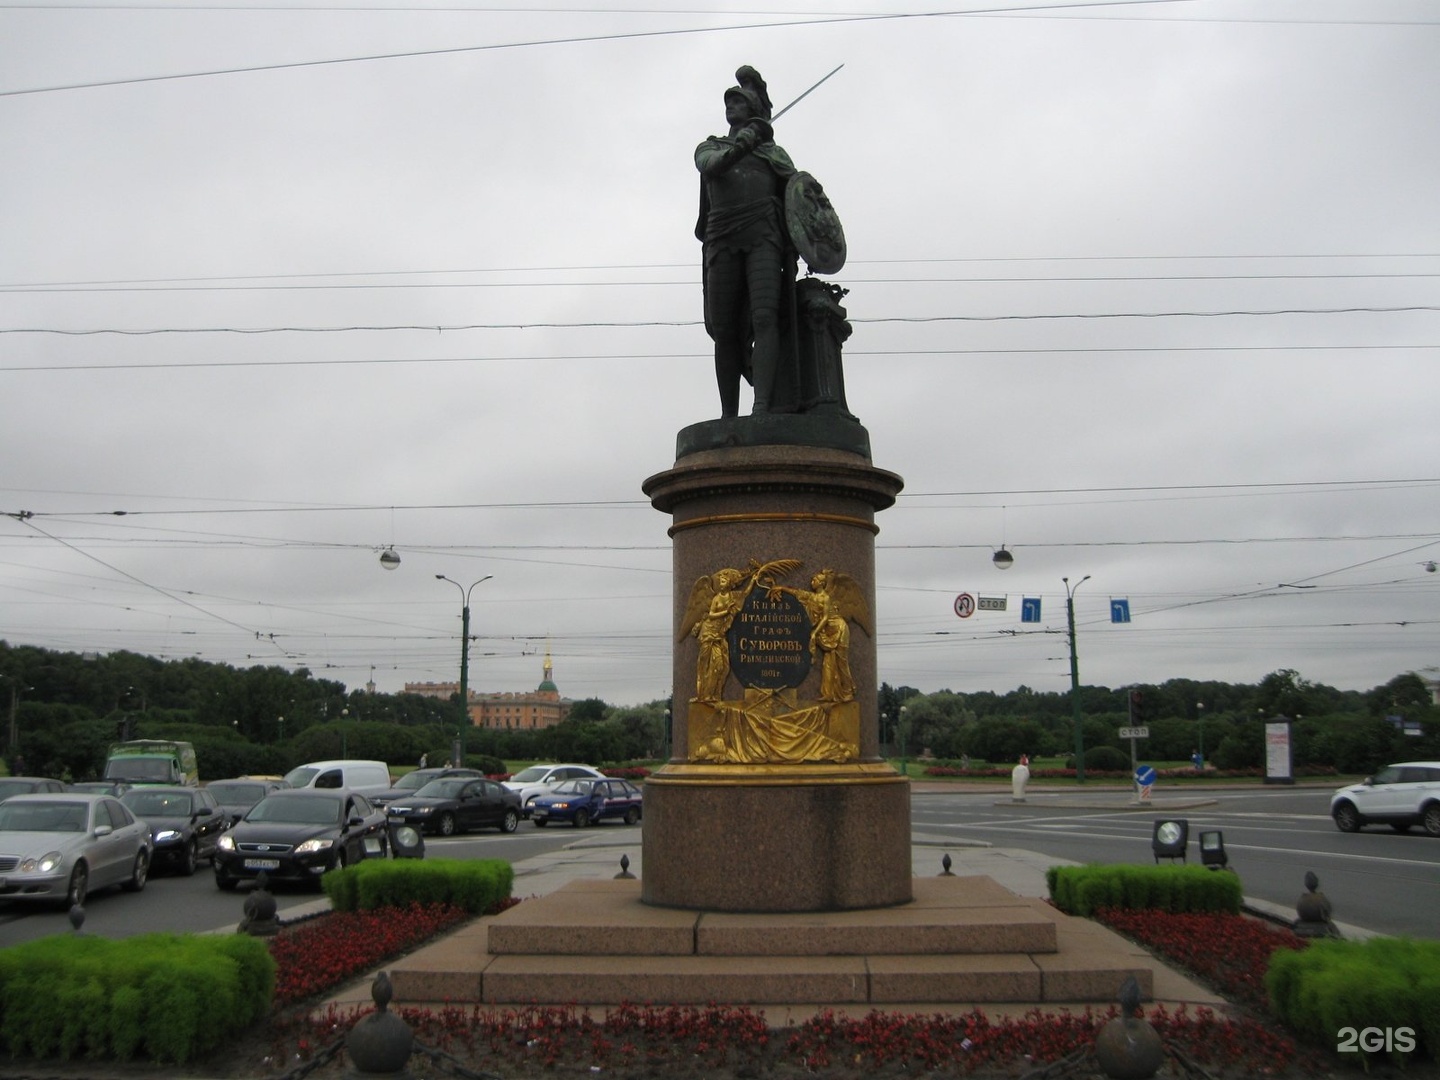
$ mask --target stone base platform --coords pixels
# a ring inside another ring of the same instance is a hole
[[[1019,897],[986,876],[915,878],[913,903],[878,909],[814,913],[737,914],[699,912],[643,905],[638,880],[578,881],[523,903],[394,965],[390,971],[396,1004],[478,1004],[498,1007],[543,1004],[594,1006],[649,1003],[904,1009],[919,1003],[986,1004],[1105,1004],[1113,1001],[1126,976],[1135,975],[1145,1000],[1170,1000],[1190,997],[1173,989],[1176,977],[1143,950],[1096,923],[1066,916],[1038,899]]]

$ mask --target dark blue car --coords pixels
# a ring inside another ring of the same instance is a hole
[[[533,800],[531,817],[537,827],[543,827],[551,821],[567,821],[578,827],[584,827],[606,818],[618,819],[627,824],[638,823],[642,816],[642,791],[637,785],[621,779],[577,779],[561,782],[550,793],[539,796]]]

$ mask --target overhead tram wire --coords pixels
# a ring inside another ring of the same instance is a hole
[[[522,41],[405,51],[401,52],[241,66],[230,68],[123,78],[0,91],[0,98],[249,74],[395,60],[564,45],[715,34],[856,23],[964,17],[998,13],[1059,11],[1075,9],[1111,8],[1174,4],[1178,0],[1064,0],[1054,3],[987,9],[963,9],[947,11],[862,14],[799,18],[758,23],[580,35]]]
[[[319,278],[448,277],[478,274],[529,274],[619,271],[694,270],[693,261],[674,263],[610,263],[397,270],[333,271],[252,275],[191,275],[152,278],[0,283],[0,292],[59,290],[81,290],[91,287],[106,287],[244,282],[306,281]],[[926,265],[1052,264],[1138,262],[1288,261],[1438,259],[1440,252],[1296,252],[1287,253],[1233,253],[1081,255],[1055,256],[986,256],[848,259],[847,266]]]
[[[0,516],[52,518],[194,516],[226,516],[242,514],[311,514],[332,512],[522,510],[633,509],[650,507],[649,501],[641,499],[451,503],[387,504],[315,504],[287,503],[280,505],[129,510],[125,509],[44,511],[0,511]],[[1162,493],[1268,493],[1278,495],[1310,493],[1323,487],[1337,491],[1440,485],[1440,477],[1423,476],[1361,479],[1276,481],[1139,485],[1094,485],[1074,487],[1011,489],[969,489],[926,492],[902,492],[899,502],[933,498],[990,498],[1053,495],[1092,495]],[[25,488],[22,494],[56,494],[99,499],[172,499],[176,496],[157,496],[140,493],[120,494],[55,492]],[[195,496],[188,501],[236,502],[241,500]]]

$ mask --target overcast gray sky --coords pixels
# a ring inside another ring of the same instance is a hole
[[[637,704],[669,693],[670,594],[668,519],[647,505],[640,482],[673,464],[677,430],[719,414],[699,290],[694,145],[724,128],[722,95],[741,63],[760,69],[778,109],[840,63],[844,69],[777,123],[776,140],[830,193],[848,235],[847,399],[870,433],[875,464],[905,477],[905,493],[878,521],[876,614],[881,678],[928,691],[1068,687],[1064,584],[1091,575],[1075,592],[1081,681],[1115,686],[1178,677],[1256,682],[1275,669],[1358,690],[1440,664],[1440,363],[1440,10],[1428,0],[1229,0],[951,5],[780,3],[511,5],[439,0],[431,3],[0,4],[0,639],[50,648],[281,665],[380,690],[458,677],[461,589],[474,580],[470,685],[479,691],[533,688],[548,644],[563,694]],[[1008,598],[1007,610],[956,618],[958,593]],[[1021,598],[1040,598],[1042,622],[1021,624]],[[1108,622],[1114,598],[1129,599],[1130,624]],[[1002,543],[1016,556],[1007,573],[990,565]],[[377,555],[392,544],[402,565],[387,573]]]

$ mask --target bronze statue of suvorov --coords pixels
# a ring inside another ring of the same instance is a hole
[[[705,325],[713,342],[722,418],[738,417],[741,378],[754,386],[753,413],[804,412],[822,403],[844,409],[838,376],[826,376],[810,342],[801,340],[802,321],[796,314],[797,253],[804,256],[811,270],[831,274],[844,265],[845,245],[839,221],[817,180],[797,170],[786,152],[773,141],[771,102],[765,82],[753,67],[743,66],[736,73],[737,83],[724,93],[728,134],[707,138],[695,150],[695,163],[701,175],[701,207],[695,235],[702,241]],[[830,366],[838,368],[838,343]]]

